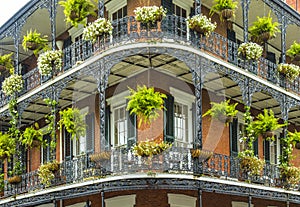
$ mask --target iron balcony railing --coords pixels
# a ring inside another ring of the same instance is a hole
[[[235,157],[218,154],[214,154],[204,150],[201,157],[193,158],[189,148],[177,147],[173,147],[159,154],[152,157],[144,157],[136,156],[131,150],[119,148],[108,151],[97,154],[89,155],[83,155],[67,161],[62,162],[59,169],[55,174],[55,178],[53,178],[49,187],[55,187],[63,185],[81,183],[90,180],[100,179],[107,176],[113,176],[144,173],[152,176],[157,173],[203,175],[217,177],[221,179],[239,180],[247,182],[251,182],[263,185],[280,187],[287,186],[280,178],[279,168],[275,165],[265,164],[264,168],[260,175],[256,176],[241,172],[239,159]],[[4,197],[8,197],[13,195],[31,192],[47,188],[40,181],[37,170],[22,175],[22,179],[21,183],[15,184],[10,184],[5,180],[5,186]],[[296,189],[296,186],[292,186]]]
[[[169,41],[190,45],[237,66],[250,72],[264,79],[298,94],[300,94],[300,79],[298,76],[294,82],[287,81],[284,77],[280,77],[276,69],[277,65],[264,58],[260,58],[258,62],[240,60],[237,54],[238,44],[224,37],[217,33],[213,33],[209,37],[201,36],[188,29],[186,22],[186,19],[179,16],[169,15],[160,22],[162,23],[152,24],[141,24],[136,21],[134,17],[127,17],[113,21],[113,32],[111,36],[100,40],[94,44],[81,40],[78,41],[63,49],[64,54],[63,59],[64,64],[62,72],[66,71],[81,62],[86,60],[94,54],[96,53],[100,53],[111,47],[117,46],[121,44],[129,44],[135,42],[164,41]],[[20,94],[21,95],[39,86],[52,77],[41,77],[41,76],[37,68],[24,75],[25,86],[24,89]],[[0,107],[1,107],[8,103],[8,98],[0,91]]]

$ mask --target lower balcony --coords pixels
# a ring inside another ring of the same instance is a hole
[[[123,148],[113,149],[113,150],[91,155],[82,155],[71,160],[60,163],[58,170],[54,172],[54,179],[50,179],[47,185],[43,184],[40,179],[37,170],[22,175],[22,181],[17,184],[11,184],[6,181],[5,186],[4,197],[16,196],[24,193],[47,192],[47,190],[69,186],[68,188],[72,188],[72,185],[96,182],[102,179],[107,178],[119,177],[119,179],[124,179],[129,175],[135,177],[143,175],[149,178],[154,178],[160,175],[169,176],[175,178],[185,175],[208,177],[213,177],[214,182],[219,183],[226,182],[230,182],[237,186],[241,185],[241,183],[250,183],[254,184],[259,188],[267,186],[274,191],[284,191],[281,189],[276,189],[273,187],[284,188],[288,188],[290,192],[298,190],[299,185],[288,186],[280,177],[280,173],[279,169],[276,165],[266,164],[261,174],[257,176],[252,176],[249,174],[241,172],[240,167],[240,163],[238,158],[219,154],[214,154],[208,151],[204,151],[196,158],[192,158],[191,148],[183,148],[174,147],[158,155],[151,157],[143,157],[137,156],[130,150]]]

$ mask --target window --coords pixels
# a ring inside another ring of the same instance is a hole
[[[193,123],[192,118],[193,104],[195,100],[195,99],[194,95],[192,95],[177,89],[171,87],[170,90],[171,95],[174,97],[174,105],[172,106],[167,106],[170,107],[168,108],[173,107],[174,112],[173,116],[174,124],[174,138],[175,138],[174,142],[175,146],[186,147],[191,147],[191,145],[193,141]],[[167,107],[167,111],[169,110]]]
[[[51,157],[51,153],[50,146],[51,138],[49,134],[47,134],[43,136],[43,140],[48,144],[44,147],[41,147],[41,159],[42,163],[46,163],[50,161],[51,159],[52,161]]]
[[[273,137],[275,138],[274,141],[272,141],[264,140],[264,156],[267,163],[273,164],[277,164],[279,163],[280,147],[279,133],[278,133]]]
[[[177,17],[178,16],[186,18],[187,17],[187,13],[186,9],[182,8],[179,6],[175,4],[174,5],[174,13]]]
[[[168,202],[170,207],[195,207],[196,205],[197,198],[195,197],[184,195],[178,194],[174,194],[168,193]]]
[[[117,11],[112,14],[112,20],[122,19],[122,18],[127,16],[127,6],[123,6],[125,7],[121,8]]]
[[[132,195],[118,196],[110,198],[105,199],[105,206],[108,207],[120,207],[118,206],[127,207],[134,207],[136,204],[136,195],[134,194]]]
[[[116,147],[124,145],[130,146],[135,143],[136,137],[136,120],[135,115],[129,115],[129,113],[126,109],[126,97],[130,95],[129,91],[125,91],[109,98],[107,100],[106,120],[105,127],[106,125],[106,142],[110,144],[111,146]]]
[[[185,18],[190,15],[190,12],[193,7],[193,5],[194,1],[192,0],[184,0],[186,1],[178,0],[173,0],[174,8],[174,13],[176,16],[180,16]]]
[[[247,207],[250,205],[246,202],[242,202],[232,201],[232,207]],[[249,206],[254,207],[254,205],[252,204]]]
[[[126,144],[127,140],[127,125],[126,110],[126,106],[124,105],[121,106],[113,109],[114,113],[114,146],[117,146]]]

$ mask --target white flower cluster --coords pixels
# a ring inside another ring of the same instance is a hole
[[[242,57],[247,59],[248,60],[257,60],[261,57],[263,52],[263,48],[259,45],[257,43],[251,42],[246,42],[248,43],[243,43],[239,46],[238,51],[238,55]]]
[[[191,18],[187,18],[187,22],[190,29],[197,30],[195,31],[199,32],[201,31],[196,31],[200,29],[206,36],[211,35],[209,34],[215,30],[217,25],[216,22],[212,23],[211,20],[212,19],[207,17],[207,16],[200,14],[196,15],[195,15]]]
[[[59,70],[61,69],[63,64],[62,59],[62,52],[58,50],[49,50],[39,56],[37,61],[37,65],[41,74],[44,75],[49,75],[54,70]]]
[[[165,9],[161,6],[160,7],[156,6],[146,6],[142,7],[137,7],[134,11],[136,20],[142,22],[142,23],[146,23],[150,22],[155,23],[155,22],[160,20],[164,17],[166,16],[167,10]]]
[[[300,72],[300,67],[296,65],[292,64],[291,64],[282,63],[277,66],[278,73],[279,72],[285,74],[286,78],[291,81],[292,81],[297,77],[299,76]]]
[[[98,39],[97,38],[103,35],[110,34],[112,33],[112,29],[113,29],[112,25],[110,21],[105,19],[106,18],[100,18],[98,19],[92,23],[88,23],[90,24],[88,26],[84,28],[83,33],[83,39],[88,40],[92,40],[90,41],[94,42]]]
[[[20,92],[23,88],[23,83],[24,83],[21,75],[13,74],[7,78],[3,81],[2,88],[2,90],[7,96],[12,95],[16,92]]]

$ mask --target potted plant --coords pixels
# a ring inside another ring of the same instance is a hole
[[[42,49],[47,50],[48,48],[48,44],[47,46],[48,40],[46,35],[43,36],[35,30],[34,31],[30,30],[31,31],[27,31],[27,35],[24,36],[23,39],[22,45],[24,50],[26,51],[31,50],[33,50],[34,55],[37,55],[39,51],[44,50]]]
[[[247,43],[242,43],[238,48],[238,56],[245,60],[252,60],[256,61],[257,60],[261,57],[263,52],[263,48],[259,45],[257,43],[251,42],[245,42]]]
[[[2,91],[3,91],[5,95],[9,96],[22,91],[24,82],[21,75],[13,74],[3,80],[2,87]]]
[[[9,134],[0,132],[0,159],[3,160],[7,158],[9,158],[15,153],[16,145],[15,139],[12,138]]]
[[[22,144],[26,146],[27,148],[38,147],[42,145],[45,146],[46,143],[44,142],[43,138],[43,134],[41,130],[39,130],[39,126],[38,123],[35,123],[34,126],[27,127],[24,131],[21,137],[21,140]]]
[[[86,131],[85,116],[87,114],[81,114],[79,109],[77,108],[68,108],[66,109],[59,112],[59,113],[61,117],[59,121],[60,128],[62,129],[63,125],[67,132],[71,134],[72,139],[78,139],[82,136],[85,136]]]
[[[251,124],[255,134],[257,135],[259,134],[263,135],[264,138],[268,139],[272,139],[274,135],[274,131],[287,125],[285,124],[279,124],[278,122],[279,118],[277,118],[274,116],[274,112],[271,110],[264,109],[263,113],[258,114],[255,121],[254,120]]]
[[[130,111],[130,114],[135,114],[140,118],[139,125],[140,127],[142,123],[142,122],[149,123],[153,120],[155,120],[159,115],[159,111],[164,108],[163,103],[164,105],[164,98],[166,98],[166,95],[159,92],[155,92],[153,87],[148,88],[144,85],[145,86],[137,86],[137,90],[136,91],[133,89],[129,88],[131,95],[125,98],[129,99],[126,110]]]
[[[14,160],[13,167],[12,171],[9,171],[9,174],[12,176],[8,178],[8,182],[11,184],[15,184],[13,185],[20,183],[22,180],[21,174],[23,173],[23,169],[24,169],[20,160],[19,159],[15,159],[17,160]]]
[[[297,43],[295,40],[292,45],[290,47],[286,52],[287,55],[292,58],[292,60],[296,61],[300,61],[300,43]]]
[[[236,110],[236,107],[238,103],[232,104],[230,104],[230,99],[226,100],[228,101],[223,101],[219,103],[213,102],[211,102],[211,108],[203,114],[203,117],[210,115],[213,119],[217,119],[221,121],[226,123],[226,124],[232,121],[233,117],[235,117],[238,112],[238,110]]]
[[[43,164],[39,167],[38,172],[39,179],[41,183],[47,187],[51,185],[51,181],[55,178],[55,174],[59,169],[59,164],[55,159],[54,161]]]
[[[157,155],[162,153],[164,151],[168,149],[173,145],[168,143],[167,143],[163,141],[159,143],[155,141],[142,141],[144,142],[140,142],[134,146],[133,147],[133,152],[134,152],[136,156],[148,157],[152,157],[153,155]]]
[[[83,33],[83,39],[85,40],[89,40],[93,42],[96,42],[100,37],[100,39],[105,36],[108,35],[112,34],[112,29],[113,29],[112,25],[110,21],[105,19],[106,18],[100,18],[98,19],[92,23],[91,23],[86,27],[84,28]]]
[[[161,6],[160,7],[156,6],[145,6],[141,7],[137,7],[134,11],[136,20],[142,23],[154,23],[158,21],[160,21],[166,16],[167,10],[165,9]]]
[[[10,54],[1,55],[0,58],[0,72],[7,71],[5,70],[9,71],[10,74],[13,74],[14,72],[13,61],[11,57],[12,57],[13,53],[8,53]]]
[[[300,132],[297,132],[296,130],[293,132],[288,131],[288,138],[289,136],[292,141],[293,147],[294,145],[296,149],[300,149]]]
[[[300,67],[296,65],[293,64],[281,63],[277,65],[277,71],[282,74],[290,81],[292,81],[299,76],[300,72]]]
[[[203,35],[208,36],[216,29],[216,22],[214,23],[212,23],[210,18],[206,17],[205,15],[199,14],[198,15],[194,15],[194,16],[190,18],[188,16],[187,21],[188,27],[193,30]]]
[[[271,16],[271,13],[269,12],[268,16],[261,17],[257,17],[257,21],[253,22],[252,26],[249,29],[249,31],[251,35],[253,41],[258,43],[260,44],[265,42],[271,39],[276,37],[276,33],[281,31],[278,29],[279,23],[277,22],[273,22],[273,20]]]
[[[298,167],[294,166],[280,166],[280,176],[283,181],[285,186],[292,187],[287,185],[288,184],[293,186],[299,184],[300,180],[300,169]]]
[[[50,50],[45,52],[39,56],[37,61],[37,65],[41,74],[45,76],[48,75],[49,75],[55,71],[57,72],[57,71],[61,70],[63,62],[62,61],[62,51],[56,50]]]
[[[244,150],[246,151],[239,152],[238,155],[240,166],[242,173],[246,173],[247,175],[254,176],[260,175],[263,169],[265,163],[264,160],[262,160],[255,156],[252,150]]]
[[[210,11],[210,15],[212,15],[217,12],[220,12],[220,17],[221,21],[225,19],[225,20],[229,19],[235,15],[234,13],[237,8],[237,6],[238,2],[231,0],[214,0],[214,4],[211,8]]]
[[[199,149],[190,149],[190,151],[192,158],[197,158],[202,161],[206,161],[214,154],[212,153],[214,152],[205,150]]]
[[[72,24],[70,25],[77,27],[79,23],[80,24],[85,24],[85,18],[89,15],[96,16],[95,9],[96,11],[96,7],[95,5],[92,1],[88,0],[68,0],[64,1],[60,1],[59,3],[63,8],[64,6],[64,13],[66,18],[66,22],[68,22]]]

